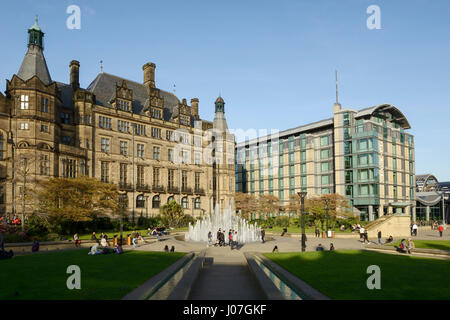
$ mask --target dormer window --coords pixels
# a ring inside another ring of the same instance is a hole
[[[181,116],[180,118],[180,122],[181,124],[186,126],[190,126],[190,124],[189,117]]]
[[[117,99],[116,103],[118,111],[119,110],[125,111],[129,112],[130,110],[130,102],[128,101]]]
[[[157,119],[162,119],[162,114],[161,110],[152,108],[151,111],[151,117]]]

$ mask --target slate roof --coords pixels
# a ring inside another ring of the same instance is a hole
[[[26,81],[30,79],[34,76],[37,76],[44,84],[49,85],[52,81],[48,69],[45,58],[43,54],[43,50],[39,46],[33,45],[29,45],[27,52],[23,60],[17,76],[23,80]]]
[[[56,82],[56,84],[58,88],[61,92],[61,98],[63,107],[73,109],[73,89],[71,85],[62,83],[60,82]]]
[[[121,85],[123,80],[125,81],[127,88],[133,90],[133,96],[132,109],[133,113],[140,114],[148,101],[148,94],[146,86],[141,83],[139,83],[117,76],[107,73],[101,71],[88,87],[87,90],[91,91],[96,96],[96,104],[108,107],[114,107],[110,104],[111,98],[115,96],[116,84]],[[164,100],[164,120],[169,121],[172,117],[177,109],[178,103],[181,101],[173,94],[160,89],[160,95]]]

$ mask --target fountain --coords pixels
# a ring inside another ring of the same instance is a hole
[[[227,236],[230,229],[234,230],[238,232],[238,243],[247,243],[261,241],[260,228],[255,224],[249,224],[248,221],[237,216],[234,209],[234,200],[232,200],[230,207],[226,208],[221,212],[219,204],[217,204],[213,214],[206,216],[203,220],[199,220],[193,225],[189,224],[189,228],[188,232],[185,236],[185,241],[204,242],[208,242],[208,233],[211,232],[213,241],[215,241],[217,232],[220,229],[225,231]]]

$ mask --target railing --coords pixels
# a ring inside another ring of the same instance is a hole
[[[137,191],[150,192],[151,189],[149,185],[145,184],[138,184],[137,183],[136,188]]]
[[[187,194],[193,194],[192,189],[192,188],[187,187],[183,187],[182,189],[182,193]]]
[[[205,195],[205,190],[201,188],[195,188],[194,190],[194,194],[203,195]]]
[[[168,186],[167,191],[169,193],[179,193],[179,188],[174,186]]]
[[[126,183],[122,182],[119,182],[119,189],[121,190],[125,190],[132,191],[132,189],[133,189],[131,184]]]
[[[165,188],[164,187],[160,185],[155,185],[155,183],[152,187],[153,192],[165,193],[163,192],[165,192]]]

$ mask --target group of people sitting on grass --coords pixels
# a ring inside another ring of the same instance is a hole
[[[90,252],[89,250],[88,255],[92,255],[107,254],[112,253],[117,254],[121,254],[123,253],[123,249],[121,244],[120,243],[116,244],[113,250],[112,251],[107,247],[101,247],[99,243],[95,243],[91,248],[90,246]]]
[[[416,248],[415,247],[415,245],[411,238],[409,238],[407,242],[406,239],[402,239],[398,247],[396,247],[398,252],[411,254],[412,249]]]

